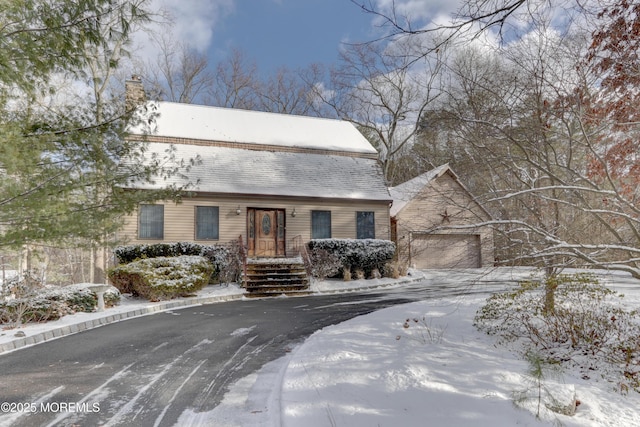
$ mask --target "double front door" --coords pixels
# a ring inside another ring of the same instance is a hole
[[[271,209],[249,208],[247,212],[248,255],[255,257],[277,257],[285,255],[285,213],[284,209]]]

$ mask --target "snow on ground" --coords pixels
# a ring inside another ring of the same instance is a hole
[[[532,426],[553,425],[597,427],[631,427],[640,425],[640,394],[632,392],[625,396],[613,391],[614,385],[605,381],[583,381],[577,372],[565,371],[560,378],[545,383],[551,394],[558,398],[575,393],[580,403],[574,416],[560,415],[541,409],[540,419],[536,419],[538,404],[536,386],[527,373],[527,363],[504,348],[495,346],[492,338],[476,330],[471,323],[475,312],[484,301],[485,296],[471,295],[442,298],[389,308],[320,330],[286,356],[234,384],[221,404],[210,412],[198,413],[187,409],[182,415],[176,426],[292,426],[354,426]],[[511,280],[528,276],[528,272],[504,270],[435,271],[424,273],[424,285],[443,282],[477,284],[505,278]],[[625,296],[626,305],[640,307],[640,283],[625,275],[606,275],[606,281]],[[374,281],[320,282],[313,285],[314,292],[335,292],[366,286],[394,286],[389,278]],[[234,295],[241,291],[234,286],[209,288],[206,293]],[[404,328],[405,319],[424,319],[424,323]],[[142,303],[125,300],[118,310]],[[528,396],[518,405],[514,404],[515,395]],[[391,288],[396,292],[404,285],[398,284]],[[93,316],[97,314],[82,314],[73,316]]]
[[[583,381],[577,372],[565,371],[559,378],[546,382],[551,394],[558,399],[575,394],[580,403],[574,416],[558,415],[542,408],[538,419],[536,386],[527,374],[527,363],[504,348],[495,346],[492,338],[476,330],[471,323],[475,312],[485,300],[485,296],[469,295],[452,298],[444,298],[392,307],[318,331],[290,354],[266,365],[260,370],[235,384],[218,407],[207,413],[185,412],[176,426],[217,426],[234,427],[283,426],[287,427],[362,426],[474,426],[532,426],[553,425],[597,427],[631,427],[640,425],[640,394],[633,392],[625,396],[613,391],[614,385],[604,381]],[[488,282],[499,278],[504,272],[434,272],[426,273],[426,282],[463,281],[474,283],[479,278]],[[640,307],[640,283],[623,275],[614,275],[607,278],[613,288],[625,294],[625,301],[631,306]],[[344,283],[327,282],[316,285],[324,291],[344,289]],[[423,326],[404,328],[405,319],[425,319]],[[528,396],[517,406],[514,396]],[[527,277],[528,273],[518,273],[513,278]]]

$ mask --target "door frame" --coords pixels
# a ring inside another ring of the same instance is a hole
[[[282,208],[272,208],[248,207],[246,220],[247,228],[247,253],[249,257],[262,257],[266,258],[277,257],[284,257],[286,250],[286,210]],[[274,212],[275,224],[271,224],[274,230],[273,234],[274,250],[273,254],[263,255],[258,255],[256,252],[258,236],[258,227],[261,227],[261,221],[255,216],[258,211]]]

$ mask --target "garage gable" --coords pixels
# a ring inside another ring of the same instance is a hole
[[[491,218],[490,214],[477,202],[475,198],[460,181],[458,177],[449,166],[445,164],[395,187],[389,189],[393,202],[389,215],[405,223],[406,228],[411,224],[411,229],[418,230],[431,229],[454,224],[464,225],[485,222]]]
[[[490,215],[475,199],[448,165],[443,165],[389,190],[393,200],[391,211],[395,228],[392,233],[396,238],[400,257],[416,268],[474,268],[493,264],[493,232],[490,227],[480,225],[491,219]]]

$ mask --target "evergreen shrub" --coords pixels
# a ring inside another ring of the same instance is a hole
[[[236,241],[228,245],[206,245],[190,242],[178,242],[174,243],[143,244],[119,246],[113,250],[119,264],[127,264],[137,260],[161,257],[196,256],[201,256],[206,258],[211,264],[213,268],[213,273],[210,278],[212,282],[220,281],[225,283],[237,281],[242,270],[242,260],[239,245]]]
[[[124,293],[130,293],[135,296],[140,296],[153,301],[164,300],[191,295],[208,284],[214,271],[212,263],[203,256],[184,255],[172,257],[159,257],[142,259],[118,266],[109,271],[109,278],[114,286]]]
[[[348,270],[355,276],[357,271],[364,271],[366,277],[371,277],[372,272],[376,269],[379,271],[385,271],[385,265],[392,260],[395,254],[396,248],[395,244],[391,241],[379,239],[313,239],[308,242],[308,251],[312,259],[314,254],[320,252],[325,252],[338,259],[344,270]]]

